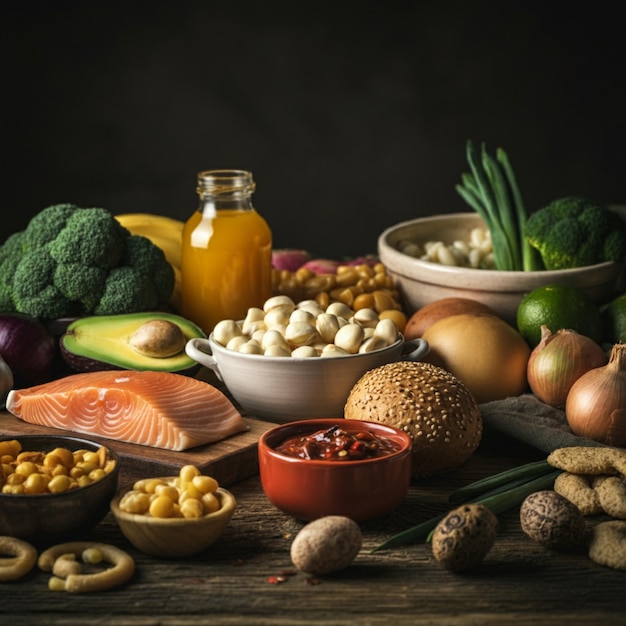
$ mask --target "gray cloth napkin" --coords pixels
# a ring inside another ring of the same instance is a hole
[[[574,435],[567,423],[564,411],[556,409],[540,401],[533,394],[525,394],[520,396],[484,403],[479,406],[485,430],[505,434],[532,446],[548,454],[557,448],[573,446],[600,446],[604,444]]]

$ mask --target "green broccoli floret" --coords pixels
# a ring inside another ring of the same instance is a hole
[[[17,311],[31,316],[51,319],[63,317],[73,313],[72,303],[62,295],[53,282],[53,278],[56,267],[56,263],[49,253],[49,249],[47,245],[24,254],[17,266],[13,275],[13,300]]]
[[[82,208],[69,204],[49,206],[31,219],[25,230],[12,234],[0,247],[0,311],[24,313],[44,319],[93,314],[117,314],[150,310],[167,303],[175,284],[174,271],[162,251],[147,238],[132,235],[104,208]]]
[[[556,200],[532,214],[526,222],[525,235],[529,243],[538,250],[546,269],[551,270],[567,269],[586,266],[608,261],[620,262],[626,255],[626,225],[617,215],[601,204],[579,197],[567,197]]]
[[[93,312],[97,315],[107,315],[129,313],[153,309],[158,305],[158,299],[152,282],[145,280],[145,275],[139,270],[127,265],[114,268],[109,272],[105,282],[103,294]]]
[[[125,253],[120,264],[133,267],[143,274],[145,280],[152,283],[158,303],[167,302],[175,286],[175,275],[172,267],[167,260],[163,251],[146,237],[138,235],[132,235],[126,239]]]
[[[50,244],[50,253],[57,262],[100,267],[110,269],[118,265],[124,253],[126,239],[131,235],[107,210],[99,208],[87,208],[74,211],[67,220],[65,226]]]
[[[104,292],[104,285],[109,271],[105,268],[74,263],[60,263],[56,266],[53,278],[53,283],[67,300],[79,302],[81,311],[93,311]]]
[[[78,206],[69,203],[48,206],[37,214],[33,216],[23,232],[23,245],[25,251],[36,249],[54,240],[65,226],[68,220],[75,212]]]

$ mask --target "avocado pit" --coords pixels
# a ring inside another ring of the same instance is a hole
[[[183,351],[186,343],[186,339],[180,327],[176,324],[168,320],[160,319],[154,319],[143,324],[130,336],[129,343],[133,349],[143,355],[154,358],[165,358],[173,356]]]

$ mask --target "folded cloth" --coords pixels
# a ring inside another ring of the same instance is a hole
[[[479,405],[480,410],[485,430],[504,434],[530,445],[548,454],[557,448],[575,446],[602,446],[602,444],[586,438],[575,435],[568,426],[564,411],[552,407],[542,402],[530,393],[523,395],[486,403]]]

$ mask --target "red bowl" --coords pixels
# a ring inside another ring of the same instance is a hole
[[[385,515],[398,506],[405,498],[409,488],[411,472],[411,439],[406,433],[393,427],[371,422],[335,418],[301,420],[281,425],[271,429],[261,436],[258,445],[259,469],[262,487],[268,500],[280,510],[301,520],[310,521],[326,515],[343,515],[360,522]],[[379,457],[350,461],[301,459],[278,452],[276,448],[287,439],[299,435],[306,435],[329,428],[335,425],[347,431],[363,430],[390,439],[398,446],[398,450]]]

